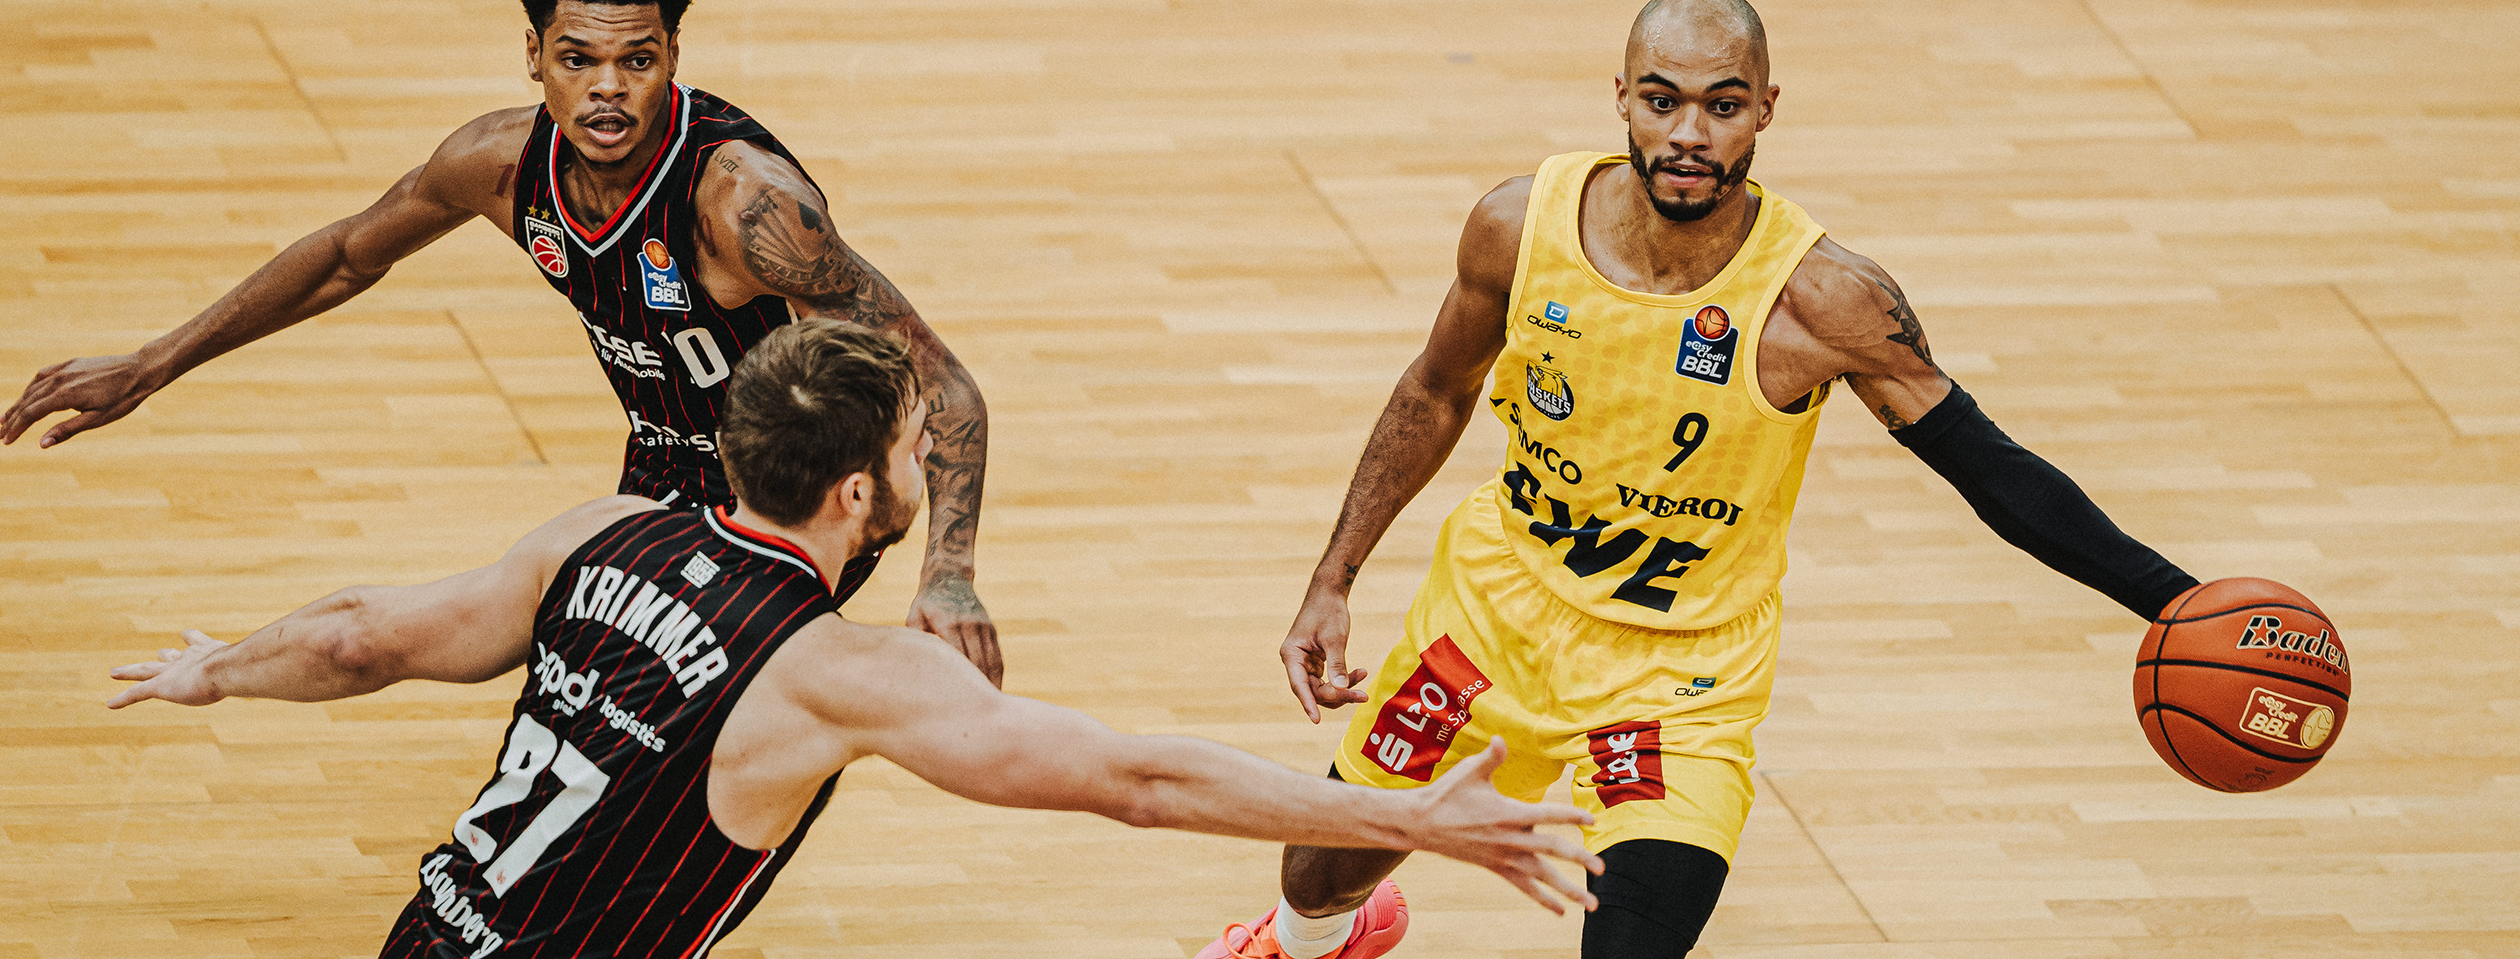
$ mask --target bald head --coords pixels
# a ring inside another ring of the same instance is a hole
[[[1744,78],[1762,88],[1769,80],[1769,57],[1763,24],[1754,8],[1745,0],[1649,0],[1634,19],[1628,41],[1625,60],[1631,72],[1636,69],[1642,55],[1665,61],[1731,60],[1755,71],[1756,76]]]

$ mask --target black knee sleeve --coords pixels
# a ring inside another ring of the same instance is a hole
[[[1722,856],[1701,847],[1658,839],[1639,839],[1617,843],[1601,853],[1606,868],[1602,875],[1588,877],[1588,887],[1601,904],[1585,921],[1582,944],[1582,959],[1681,959],[1693,948],[1719,897],[1728,872],[1728,864]]]

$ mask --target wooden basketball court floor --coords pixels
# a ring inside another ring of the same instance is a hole
[[[1848,403],[1826,412],[1794,536],[1783,663],[1738,866],[1700,957],[2520,956],[2520,325],[2520,6],[2489,0],[1767,0],[1782,100],[1756,173],[1904,279],[1945,363],[2012,433],[2074,474],[2125,526],[2201,576],[2266,575],[2302,587],[2335,617],[2360,669],[2353,711],[2327,764],[2278,792],[2229,797],[2184,783],[2150,755],[2126,685],[2140,622],[1996,541],[1949,490]],[[700,0],[685,23],[683,77],[763,116],[829,189],[847,234],[902,285],[978,376],[995,415],[980,585],[1006,634],[1008,688],[1084,709],[1123,730],[1205,735],[1316,771],[1336,738],[1293,709],[1273,657],[1370,421],[1441,297],[1461,216],[1486,188],[1560,151],[1621,146],[1610,97],[1629,1]],[[476,688],[420,685],[335,704],[104,709],[106,674],[196,625],[230,638],[342,583],[419,581],[487,560],[542,517],[609,489],[625,426],[572,315],[508,241],[469,225],[342,310],[198,370],[120,424],[55,449],[0,452],[0,958],[371,956],[416,867],[491,769],[517,676]],[[0,369],[9,396],[39,364],[125,349],[185,318],[293,238],[364,204],[464,118],[538,97],[521,75],[521,15],[505,2],[9,1],[0,14]],[[873,762],[851,771],[802,857],[719,957],[1182,956],[1274,900],[1275,847],[971,805]],[[1423,858],[1402,869],[1416,921],[1402,957],[1573,957],[1578,930],[1470,867]],[[1443,512],[1498,461],[1501,431],[1480,423],[1357,586],[1359,663],[1389,648]],[[848,612],[897,622],[916,564],[897,557]]]

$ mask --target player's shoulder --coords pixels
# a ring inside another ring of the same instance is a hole
[[[737,197],[750,198],[764,188],[821,205],[824,198],[796,163],[760,142],[752,139],[734,139],[714,146],[702,168],[695,194],[704,204],[713,198]]]
[[[834,613],[823,613],[791,633],[764,671],[793,699],[826,718],[846,723],[863,717],[861,711],[881,712],[902,706],[905,699],[916,699],[950,673],[977,670],[936,636],[905,627],[858,623]]]
[[[518,159],[533,128],[540,106],[522,106],[491,111],[460,126],[442,141],[431,161],[433,165],[443,162],[462,164],[488,164],[493,171]]]
[[[1901,302],[1898,284],[1879,263],[1824,236],[1813,245],[1788,280],[1779,303],[1815,335],[1827,340],[1832,334],[1861,335],[1881,325],[1887,312]]]
[[[1530,174],[1506,179],[1483,196],[1466,220],[1459,246],[1457,268],[1461,277],[1468,282],[1501,290],[1511,285],[1519,251],[1534,179]]]
[[[491,111],[459,127],[443,140],[424,168],[423,186],[444,202],[485,213],[491,212],[520,160],[540,107],[528,106]]]
[[[521,539],[514,551],[548,563],[553,568],[599,534],[631,516],[663,510],[663,505],[645,497],[623,494],[602,497],[573,507],[541,525]]]

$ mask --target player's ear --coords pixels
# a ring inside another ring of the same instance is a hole
[[[539,31],[529,25],[526,31],[526,48],[529,79],[538,83],[542,82],[540,57],[541,37]]]
[[[1766,88],[1761,104],[1760,118],[1754,130],[1763,132],[1774,119],[1775,104],[1781,92],[1781,87],[1770,83]]]
[[[854,518],[862,519],[872,514],[875,504],[876,482],[871,474],[862,471],[851,473],[833,485],[824,507],[831,519],[844,521]]]
[[[679,31],[675,30],[668,33],[666,44],[666,74],[669,81],[676,76],[679,60]]]
[[[1626,93],[1626,78],[1624,72],[1614,75],[1614,99],[1616,111],[1623,122],[1629,120],[1629,108]]]

